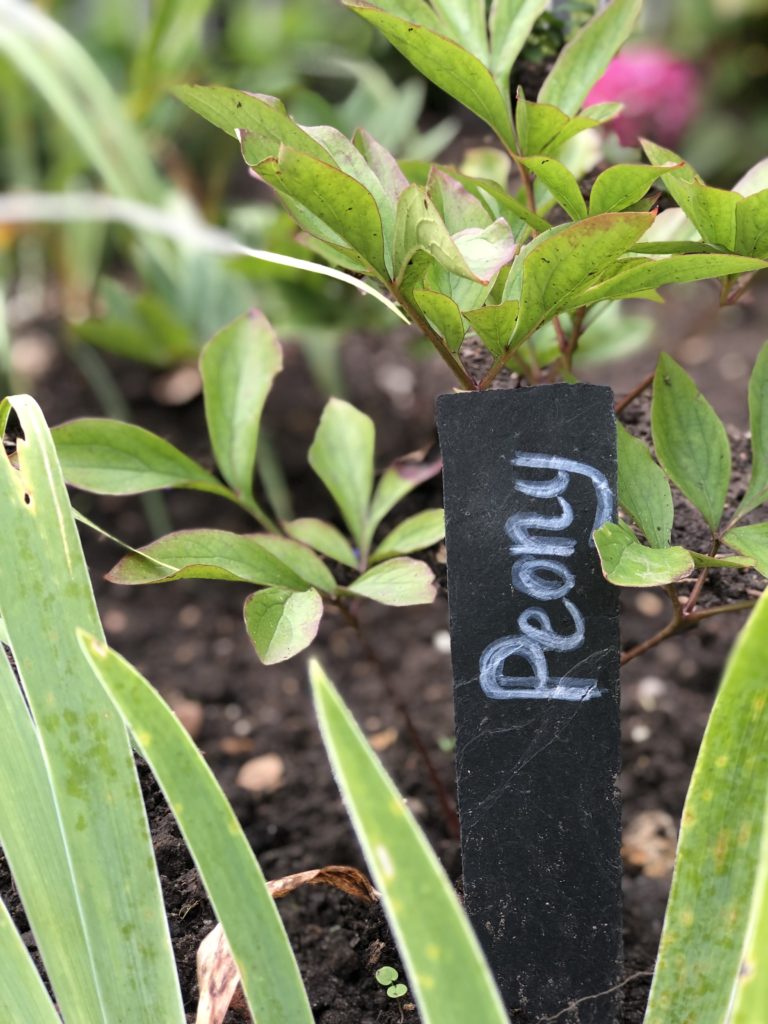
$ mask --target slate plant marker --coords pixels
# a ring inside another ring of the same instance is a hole
[[[590,535],[597,526],[615,517],[616,441],[612,392],[602,386],[557,384],[534,388],[445,395],[438,398],[437,419],[443,457],[452,648],[457,740],[456,754],[466,906],[495,973],[513,1024],[533,1024],[574,1006],[557,1018],[560,1024],[616,1024],[621,996],[613,989],[622,978],[620,808],[616,787],[619,764],[619,664],[618,591],[604,580]]]

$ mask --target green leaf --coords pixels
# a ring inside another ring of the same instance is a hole
[[[276,664],[289,659],[309,646],[316,637],[323,614],[323,600],[314,589],[297,592],[275,587],[270,587],[250,595],[245,602],[244,615],[247,632],[262,663],[266,665]]]
[[[299,518],[284,524],[284,529],[289,536],[302,543],[312,548],[331,559],[352,568],[358,568],[358,560],[352,547],[346,537],[332,524],[316,518]]]
[[[387,988],[387,996],[393,999],[401,998],[407,994],[408,990],[406,985],[400,983],[398,984],[392,985]]]
[[[508,88],[508,81],[510,72],[529,36],[537,19],[549,5],[548,0],[492,0],[489,17],[489,26],[491,46],[490,68],[500,87],[504,89]]]
[[[399,976],[399,972],[390,966],[385,966],[375,971],[375,979],[383,986],[389,985],[397,980]]]
[[[683,579],[693,571],[694,563],[690,553],[681,547],[650,548],[643,545],[638,541],[631,529],[622,524],[606,523],[595,532],[594,537],[605,578],[617,586],[638,587],[650,587],[663,585]]]
[[[353,538],[359,547],[362,543],[373,484],[375,435],[373,420],[346,402],[332,397],[325,407],[308,454],[309,464],[327,488],[336,503]]]
[[[17,446],[17,468],[0,456],[0,505],[4,524],[0,534],[0,615],[11,639],[26,701],[34,719],[66,852],[74,892],[87,942],[86,966],[92,973],[100,1004],[98,1016],[87,1017],[86,1003],[76,1024],[102,1020],[122,1024],[183,1023],[184,1015],[152,845],[129,739],[120,719],[85,662],[74,633],[79,626],[103,638],[89,577],[51,436],[38,405],[29,396],[17,396],[0,403],[0,433],[4,432],[11,409],[17,414],[25,438]],[[36,856],[53,856],[53,849],[40,849]],[[39,899],[56,899],[56,893],[38,893]],[[57,928],[51,941],[61,941],[64,933]],[[70,955],[81,953],[74,940]],[[63,906],[72,905],[64,893]]]
[[[519,344],[540,325],[562,310],[573,307],[577,298],[592,278],[598,278],[641,237],[652,221],[652,215],[643,213],[605,214],[556,229],[541,235],[526,247],[515,262],[503,298],[518,298],[514,293],[515,286],[520,288],[519,297],[520,307],[514,339]]]
[[[381,215],[371,192],[353,178],[328,162],[314,157],[282,145],[278,158],[271,157],[255,165],[256,172],[281,194],[297,201],[365,258],[380,275],[388,277]]]
[[[760,868],[759,860],[766,824],[765,808],[768,791],[768,663],[765,654],[765,637],[768,631],[768,593],[761,598],[731,652],[699,752],[683,814],[675,871],[645,1023],[660,1024],[688,1020],[701,1024],[719,1024],[730,1019],[734,990],[752,976],[744,970],[745,943],[754,938],[748,932]],[[752,1024],[762,1017],[746,1018]]]
[[[335,582],[329,570],[314,552],[293,540],[269,534],[243,535],[215,529],[193,529],[173,532],[123,557],[106,577],[112,582],[125,585],[149,584],[190,578],[241,581],[267,586],[277,586],[295,590],[306,590],[310,585],[329,593],[335,591]]]
[[[580,299],[587,304],[608,299],[613,300],[632,296],[670,284],[687,282],[754,271],[765,268],[766,264],[761,261],[730,254],[695,253],[687,255],[674,255],[661,259],[635,260],[627,261],[627,268],[622,270],[622,263],[618,262],[615,275],[581,293]]]
[[[375,173],[387,195],[395,203],[408,184],[408,180],[403,173],[397,161],[393,155],[364,129],[359,129],[354,134],[353,141],[371,169]]]
[[[417,304],[436,330],[445,341],[448,347],[452,352],[456,352],[460,349],[465,333],[465,327],[460,309],[454,301],[446,295],[434,291],[423,289],[414,289],[413,296]]]
[[[396,460],[384,471],[379,480],[372,499],[368,519],[368,530],[367,539],[369,544],[376,528],[391,509],[408,494],[421,484],[431,479],[441,471],[442,461],[438,458],[430,462],[423,461],[424,453],[419,452]]]
[[[0,649],[0,842],[54,992],[65,1018],[82,1024],[103,1019],[99,997],[89,959],[88,942],[80,912],[75,885],[38,734],[18,683],[4,652]],[[0,1009],[4,999],[11,999],[13,975],[5,963],[0,975]],[[35,1021],[37,1017],[4,1015],[1,1020]],[[12,641],[9,635],[3,640],[10,648]],[[3,985],[8,985],[8,995],[3,997]]]
[[[400,555],[405,555],[431,547],[443,539],[445,535],[445,517],[442,509],[428,509],[405,519],[388,534],[375,549],[370,559],[371,564]]]
[[[449,232],[454,234],[468,228],[486,228],[491,224],[493,219],[482,200],[460,182],[458,178],[436,166],[431,167],[427,183],[427,190]]]
[[[384,905],[424,1024],[465,1024],[473,1020],[487,1024],[507,1024],[508,1018],[474,932],[439,861],[399,793],[366,741],[334,687],[316,661],[310,662],[310,678],[321,732],[336,778]]]
[[[179,85],[173,88],[174,94],[185,104],[208,121],[238,139],[241,132],[251,133],[252,138],[257,139],[262,154],[256,163],[268,156],[277,156],[281,143],[322,160],[328,160],[328,155],[323,146],[314,140],[288,115],[282,102],[274,97],[246,92],[222,86]]]
[[[642,7],[642,0],[613,0],[583,27],[562,50],[537,97],[539,102],[553,105],[569,115],[575,114],[593,86],[602,75],[613,57],[632,32]]]
[[[647,445],[639,439],[632,436],[619,422],[617,428],[618,458],[618,500],[620,505],[632,518],[641,530],[652,547],[663,548],[669,544],[674,516],[674,505],[668,481],[664,473],[653,459]]]
[[[360,0],[345,0],[346,5],[376,27],[407,60],[427,78],[486,122],[510,149],[514,143],[509,107],[487,67],[475,56],[452,40],[429,29],[392,15]]]
[[[662,353],[659,358],[654,384],[651,414],[653,441],[658,459],[669,477],[700,512],[712,530],[717,530],[721,519],[729,485],[731,466],[731,452],[726,430],[716,413],[697,388],[694,382],[670,356]]]
[[[514,300],[508,300],[498,305],[487,305],[474,310],[466,311],[464,315],[478,335],[483,343],[495,357],[501,356],[508,348],[514,332],[518,314],[519,303]]]
[[[203,349],[200,360],[206,418],[210,440],[221,474],[238,494],[253,501],[253,480],[262,410],[275,378],[282,368],[282,350],[270,325],[261,313],[255,310],[221,330]]]
[[[147,430],[131,424],[109,419],[81,418],[62,424],[51,431],[60,463],[67,482],[79,488],[101,494],[120,495],[135,494],[170,487],[193,489],[228,495],[229,491],[211,474],[168,442]]]
[[[432,603],[436,595],[433,573],[424,562],[406,557],[397,557],[376,565],[362,575],[345,589],[349,593],[368,598],[382,604],[397,607]]]
[[[423,187],[413,183],[399,197],[393,247],[394,272],[397,282],[401,282],[410,262],[417,252],[424,250],[450,272],[477,282],[479,277],[472,272],[447,229],[434,205]]]
[[[499,271],[511,261],[517,249],[514,237],[505,218],[499,218],[485,228],[467,228],[453,235],[453,240],[473,274],[484,284],[492,282]]]
[[[722,555],[712,556],[701,554],[692,550],[690,553],[696,568],[750,568],[756,565],[755,559],[747,557]]]
[[[727,544],[735,550],[748,557],[754,559],[757,568],[761,575],[768,577],[768,523],[764,522],[752,525],[733,528],[727,532],[723,538]]]
[[[617,164],[599,174],[591,190],[589,208],[590,215],[624,210],[640,201],[659,177],[663,168],[655,166],[624,164]]]
[[[60,1018],[54,1007],[24,943],[15,927],[4,902],[0,900],[0,956],[3,966],[0,976],[0,1016],[4,1021],[34,1021],[38,1024],[60,1024]]]
[[[752,466],[750,483],[738,509],[740,514],[744,515],[768,500],[768,341],[761,348],[751,375],[749,385],[749,404]]]
[[[740,203],[745,202],[739,195],[733,192],[709,187],[698,181],[689,182],[682,178],[677,184],[677,202],[698,230],[705,241],[731,251],[735,251],[736,237],[736,211]],[[666,183],[672,175],[665,175]]]
[[[486,8],[486,0],[431,0],[432,4],[445,26],[450,28],[450,37],[465,45],[487,66],[489,59],[489,50]]]
[[[735,251],[745,255],[754,256],[764,260],[768,260],[768,188],[747,198],[740,200],[736,208],[736,226]]]
[[[750,905],[750,917],[746,930],[746,939],[738,975],[734,985],[729,1024],[753,1024],[760,1020],[768,1003],[768,964],[765,959],[768,948],[768,803],[763,817],[761,846],[758,856],[758,865]]]
[[[520,159],[520,163],[537,176],[560,205],[573,220],[580,220],[587,217],[587,207],[578,182],[570,170],[557,160],[552,157],[542,156],[534,156]]]
[[[93,669],[129,729],[140,752],[150,766],[175,817],[201,877],[214,912],[225,932],[254,1020],[267,1020],[272,1024],[312,1024],[313,1018],[290,944],[256,858],[232,808],[211,771],[175,715],[150,684],[129,663],[97,639],[80,632],[80,643]]]

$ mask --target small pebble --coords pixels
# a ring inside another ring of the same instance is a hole
[[[126,613],[120,609],[114,608],[110,608],[102,615],[102,620],[105,632],[112,634],[120,634],[124,632],[128,624],[128,617]]]
[[[278,789],[283,785],[285,770],[283,759],[278,754],[270,753],[247,760],[241,767],[236,778],[237,785],[251,792],[269,793]]]
[[[432,644],[435,650],[442,654],[450,654],[451,646],[450,634],[448,630],[439,630],[432,635]]]

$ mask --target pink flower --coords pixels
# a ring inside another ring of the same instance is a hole
[[[586,106],[597,103],[618,101],[625,105],[621,115],[607,126],[616,132],[622,145],[636,145],[639,137],[646,136],[662,145],[675,146],[698,109],[698,74],[691,64],[660,48],[654,47],[637,47],[625,51],[612,60],[603,76],[592,89],[585,102]]]

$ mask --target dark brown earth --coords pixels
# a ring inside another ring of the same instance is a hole
[[[365,866],[328,767],[312,712],[303,658],[270,669],[259,665],[242,628],[241,607],[249,588],[231,584],[190,581],[147,588],[117,588],[101,579],[120,552],[88,533],[83,537],[108,640],[143,671],[192,727],[195,737],[229,796],[268,878],[331,864]],[[691,770],[727,650],[742,617],[729,616],[707,622],[694,633],[675,638],[627,666],[622,678],[623,768],[620,780],[626,827],[624,892],[626,960],[624,1024],[641,1022],[668,889],[675,835]],[[360,612],[379,665],[367,659],[354,632],[341,621],[326,621],[314,649],[334,678],[436,847],[452,879],[460,881],[458,844],[449,836],[432,789],[382,682],[382,674],[407,697],[413,717],[432,750],[444,786],[453,787],[451,678],[447,644],[447,605],[442,594],[433,607],[401,611],[366,604]],[[279,902],[319,1024],[394,1024],[419,1020],[409,998],[393,1003],[373,977],[378,966],[401,967],[381,912],[332,889],[306,887]],[[351,398],[372,415],[380,426],[379,462],[434,442],[432,399],[450,385],[433,361],[410,359],[402,333],[386,341],[351,340],[344,357]],[[142,777],[188,1012],[195,1008],[194,952],[215,921],[173,821],[144,768]],[[327,498],[306,467],[305,452],[323,402],[294,351],[268,409],[267,423],[285,466],[298,514],[333,515]],[[153,401],[146,370],[112,363],[131,404],[135,420],[169,438],[190,454],[208,459],[200,399],[172,409]],[[101,411],[74,366],[58,355],[34,387],[50,422]],[[167,495],[166,503],[174,528],[202,525],[247,531],[250,522],[237,510],[202,494]],[[134,545],[152,538],[139,500],[76,496],[81,510]],[[623,642],[628,648],[664,625],[667,612],[657,591],[624,595]],[[276,754],[285,768],[282,782],[271,792],[251,793],[236,782],[239,769],[249,758]],[[745,427],[745,374],[724,391],[708,394],[728,420]],[[648,351],[608,375],[620,392],[632,386],[654,363]],[[749,365],[756,352],[754,325],[747,325],[729,351]],[[0,890],[22,930],[27,928],[4,863],[0,860]],[[720,378],[717,357],[695,365],[698,380],[715,392]],[[412,498],[407,512],[441,501],[437,480]],[[677,322],[671,350],[695,348]],[[703,337],[710,348],[724,340]],[[746,447],[735,435],[737,455]]]

